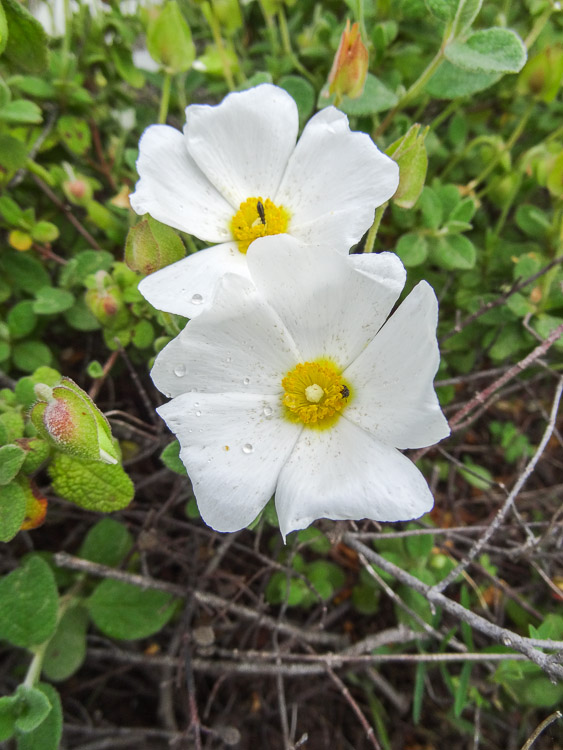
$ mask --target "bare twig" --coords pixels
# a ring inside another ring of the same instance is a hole
[[[557,710],[545,719],[534,731],[522,747],[521,750],[528,750],[543,731],[548,728],[551,724],[558,720],[563,719],[563,714],[561,711]]]
[[[479,538],[457,566],[440,582],[433,587],[433,592],[442,592],[451,584],[477,555],[488,541],[499,528],[523,486],[531,475],[545,448],[553,432],[563,389],[563,377],[558,383],[553,400],[549,421],[537,449],[518,479],[502,506],[484,534]]]
[[[353,534],[348,533],[343,536],[343,542],[363,555],[372,563],[380,567],[401,582],[407,585],[424,596],[432,605],[441,607],[455,617],[465,622],[474,628],[509,647],[519,651],[539,666],[551,677],[559,680],[563,680],[563,668],[553,656],[537,651],[535,647],[563,650],[563,642],[525,638],[509,630],[492,623],[445,596],[420,580],[358,541]]]
[[[120,570],[72,556],[64,552],[59,552],[54,555],[55,564],[59,567],[82,571],[97,577],[110,578],[137,586],[143,589],[156,589],[185,599],[191,593],[198,603],[212,608],[216,610],[228,612],[245,620],[253,621],[263,627],[280,632],[307,642],[328,646],[335,646],[347,644],[347,639],[339,635],[300,627],[286,622],[279,622],[273,618],[249,607],[231,602],[217,595],[206,592],[196,590],[192,592],[181,586],[152,578]]]

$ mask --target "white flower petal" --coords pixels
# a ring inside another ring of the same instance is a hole
[[[401,288],[397,282],[398,272],[388,281],[383,281],[374,274],[356,270],[349,258],[326,249],[302,247],[298,241],[287,234],[257,239],[248,250],[247,257],[250,274],[260,291],[280,316],[294,341],[301,356],[300,361],[310,361],[327,356],[343,369],[355,359],[383,324],[399,295]],[[378,264],[391,265],[387,257],[374,255],[371,261],[373,272]]]
[[[156,309],[190,318],[196,317],[211,306],[220,278],[227,273],[232,273],[249,278],[249,274],[245,256],[239,252],[235,243],[225,243],[198,251],[177,262],[165,267],[142,279],[138,287],[143,295]]]
[[[225,199],[237,210],[240,204],[249,197],[273,198],[276,193],[284,172],[287,161],[294,148],[298,130],[298,114],[296,104],[290,95],[282,89],[268,84],[264,84],[245,91],[230,94],[218,106],[190,105],[186,110],[186,124],[184,130],[188,150],[202,171]]]
[[[406,270],[402,262],[398,256],[391,252],[383,252],[379,253],[368,253],[352,254],[348,256],[348,262],[357,270],[367,275],[381,284],[394,291],[399,295],[404,287],[406,280]]]
[[[275,201],[285,206],[291,213],[290,233],[305,243],[316,246],[327,245],[340,252],[347,252],[373,224],[375,208],[389,199],[397,189],[399,178],[398,165],[379,150],[366,133],[350,131],[347,117],[332,106],[322,110],[309,121],[290,159]]]
[[[320,431],[304,429],[290,457],[280,472],[276,493],[276,507],[283,537],[293,530],[305,528],[315,519],[326,518],[337,520],[367,518],[380,521],[397,521],[419,517],[432,508],[433,499],[425,479],[413,463],[395,449],[381,443],[345,418],[341,418],[332,428]]]
[[[257,516],[273,494],[279,473],[300,434],[300,427],[281,418],[280,397],[245,394],[212,394],[184,393],[157,410],[178,438],[181,446],[180,456],[188,471],[202,518],[211,527],[221,532],[235,531],[245,527]]]
[[[418,448],[434,444],[450,433],[448,423],[441,411],[432,382],[439,365],[439,353],[436,335],[438,307],[434,292],[426,282],[420,282],[398,308],[375,338],[343,374],[354,388],[353,398],[346,409],[346,417],[374,435],[379,440],[399,448]]]
[[[146,129],[140,140],[137,167],[140,178],[130,199],[133,208],[137,214],[149,213],[155,219],[174,228],[187,232],[209,242],[224,242],[231,238],[228,226],[233,214],[232,208],[206,178],[188,153],[183,134],[174,128],[164,125],[154,125]]]
[[[187,391],[216,392],[245,392],[277,395],[282,392],[281,379],[299,360],[295,345],[273,309],[269,307],[250,281],[236,275],[228,275],[222,278],[213,306],[204,314],[190,321],[182,332],[165,347],[157,356],[151,375],[157,388],[168,396],[176,396]]]

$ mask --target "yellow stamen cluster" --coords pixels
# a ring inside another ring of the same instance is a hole
[[[283,378],[282,383],[285,392],[282,398],[287,417],[293,421],[300,421],[309,427],[322,428],[330,426],[334,423],[349,400],[351,391],[349,384],[345,383],[336,367],[330,362],[324,360],[313,362],[306,362],[298,365]]]
[[[290,215],[283,206],[277,206],[268,198],[264,200],[260,197],[252,197],[241,203],[238,211],[232,218],[230,227],[233,236],[238,244],[238,250],[245,255],[249,246],[256,238],[283,233],[287,231]]]

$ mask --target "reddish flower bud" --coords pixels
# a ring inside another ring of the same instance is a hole
[[[368,70],[368,51],[362,41],[358,24],[354,23],[350,29],[350,21],[347,20],[346,27],[342,34],[340,42],[329,76],[329,93],[336,95],[337,102],[344,96],[352,98],[357,98],[362,94]]]

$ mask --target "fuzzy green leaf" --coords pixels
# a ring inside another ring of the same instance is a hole
[[[0,488],[0,542],[8,542],[18,533],[25,518],[26,508],[26,494],[20,485],[16,482],[13,482]]]
[[[155,590],[144,590],[129,584],[107,578],[99,584],[93,594],[86,602],[93,620],[97,627],[107,636],[118,639],[129,640],[147,637],[159,631],[169,620],[175,609],[174,601],[171,595]]]
[[[58,750],[62,734],[62,710],[60,698],[58,692],[52,685],[41,683],[36,686],[36,690],[42,692],[51,705],[51,709],[44,720],[32,731],[18,737],[18,741],[17,750],[52,750]]]
[[[47,67],[48,57],[47,36],[42,26],[18,0],[1,0],[8,24],[8,38],[4,53],[6,57],[11,63],[27,72],[34,73],[42,72]]]
[[[0,579],[0,600],[3,604],[0,608],[0,637],[17,646],[28,647],[43,643],[55,632],[58,604],[58,595],[53,574],[48,564],[38,556],[29,557],[24,565]]]
[[[91,528],[85,538],[79,551],[79,556],[89,561],[113,567],[117,567],[131,549],[133,541],[129,531],[120,523],[110,518],[103,518]]]
[[[521,70],[527,59],[526,47],[520,37],[513,30],[502,28],[490,28],[473,33],[464,41],[455,41],[445,47],[445,57],[454,65],[465,70],[488,73],[515,73]]]
[[[56,682],[67,679],[79,669],[83,662],[86,654],[86,633],[89,619],[86,609],[81,606],[74,606],[66,611],[59,623],[56,631],[49,643],[46,652],[43,665],[43,673],[48,679]]]
[[[104,512],[110,512],[124,508],[130,503],[134,495],[134,488],[131,480],[119,464],[110,465],[99,461],[87,461],[68,455],[60,453],[53,458],[48,469],[55,492],[66,500],[86,509]]]

